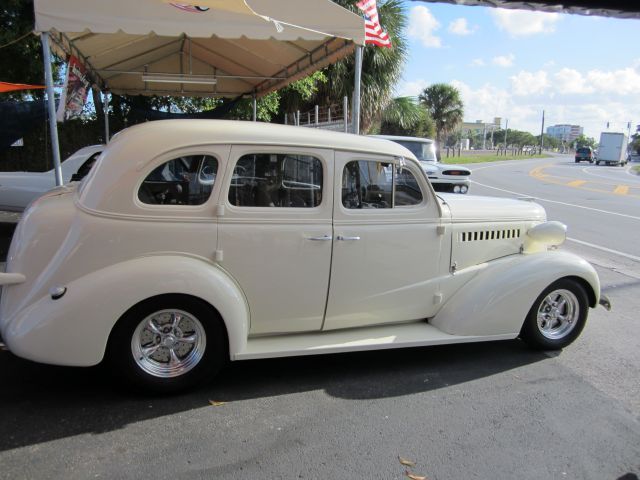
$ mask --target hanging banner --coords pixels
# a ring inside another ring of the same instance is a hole
[[[90,82],[86,69],[75,56],[71,56],[68,63],[64,86],[58,108],[57,115],[57,121],[62,122],[72,118],[79,117],[82,113],[85,102],[87,98],[90,87]]]

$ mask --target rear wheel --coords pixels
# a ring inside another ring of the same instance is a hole
[[[586,322],[588,311],[588,298],[583,286],[573,279],[562,279],[555,282],[545,289],[535,301],[526,318],[520,335],[523,340],[533,348],[551,350],[561,349],[572,343],[580,334]]]
[[[219,316],[208,304],[196,298],[180,295],[165,295],[146,300],[130,309],[118,322],[111,335],[108,350],[108,359],[113,373],[135,389],[164,393],[174,392],[192,387],[213,376],[222,366],[226,359],[227,343],[226,332]]]

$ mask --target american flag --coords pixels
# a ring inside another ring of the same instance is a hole
[[[356,5],[359,9],[363,11],[365,16],[365,44],[373,44],[377,46],[391,48],[391,42],[388,34],[382,28],[380,24],[376,4],[376,0],[360,0]]]

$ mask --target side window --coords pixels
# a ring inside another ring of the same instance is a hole
[[[322,164],[320,160],[312,156],[302,155],[261,153],[244,155],[238,161],[233,172],[228,199],[233,206],[248,207],[312,208],[320,205],[322,198],[323,176]]]
[[[402,206],[415,205],[421,203],[423,199],[422,191],[414,175],[402,165],[398,166],[388,163],[373,161],[353,161],[346,164],[343,172],[342,187],[342,202],[345,208],[354,209],[387,208]]]
[[[342,202],[345,207],[351,209],[388,208],[392,208],[393,180],[393,173],[392,164],[373,161],[353,161],[346,164],[343,172],[342,189]]]
[[[202,205],[208,200],[213,189],[218,167],[218,162],[214,157],[207,155],[191,155],[172,159],[155,168],[144,180],[138,192],[138,197],[141,202],[146,204],[181,205]]]

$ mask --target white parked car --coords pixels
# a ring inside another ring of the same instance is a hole
[[[348,134],[249,122],[181,120],[145,123],[123,131],[108,146],[84,181],[52,190],[30,204],[17,227],[8,256],[6,272],[1,274],[0,332],[10,351],[26,359],[59,365],[90,366],[106,360],[117,375],[138,386],[167,392],[190,386],[214,374],[226,361],[521,338],[536,348],[559,349],[571,343],[583,330],[589,308],[603,303],[598,276],[586,260],[554,248],[565,240],[564,225],[547,221],[544,209],[531,201],[443,194],[437,197],[412,152],[393,142]]]
[[[387,135],[372,135],[373,137],[385,139],[393,141],[409,149],[416,157],[423,168],[435,190],[439,192],[459,193],[464,194],[468,192],[470,185],[469,177],[472,171],[464,166],[445,164],[437,161],[435,144],[433,140],[425,138]]]
[[[44,172],[0,172],[0,210],[22,212],[31,201],[56,186],[55,181],[54,170]],[[101,145],[94,145],[80,149],[61,163],[63,182],[67,183],[77,179],[87,173],[93,163],[105,147]]]

